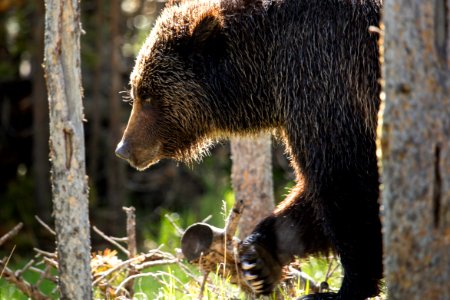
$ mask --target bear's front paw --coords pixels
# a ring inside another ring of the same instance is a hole
[[[244,242],[240,248],[240,260],[243,276],[247,283],[252,289],[255,294],[263,294],[265,295],[270,294],[280,279],[282,267],[269,251],[259,244]]]

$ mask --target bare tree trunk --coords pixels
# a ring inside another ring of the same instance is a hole
[[[449,52],[450,48],[448,0],[425,1],[419,0],[386,0],[384,6],[384,93],[382,97],[384,109],[383,120],[380,119],[382,164],[382,202],[384,209],[384,236],[385,268],[388,299],[450,299],[450,121],[449,78]]]
[[[120,12],[120,4],[118,0],[111,0],[110,5],[111,55],[111,93],[109,101],[110,105],[110,125],[108,161],[108,201],[112,220],[111,224],[118,225],[122,214],[122,207],[124,204],[124,189],[123,184],[124,180],[125,164],[120,161],[114,154],[114,150],[116,145],[121,138],[120,97],[119,93],[121,88],[120,53],[120,36],[119,32]],[[120,227],[112,226],[114,231]]]
[[[244,208],[239,225],[239,238],[243,239],[252,232],[257,223],[274,209],[274,199],[272,173],[271,148],[271,139],[270,134],[262,134],[254,138],[233,138],[231,142],[232,162],[233,160],[232,171],[232,183],[235,194],[236,201],[240,200],[244,200]]]
[[[46,0],[45,35],[45,71],[50,111],[50,157],[52,164],[52,185],[58,260],[59,284],[61,299],[92,299],[90,263],[90,238],[88,208],[88,189],[86,180],[82,102],[82,95],[80,61],[80,34],[81,30],[79,0]]]
[[[44,32],[44,20],[45,8],[43,2],[39,1],[35,5],[36,8],[34,30],[33,35],[35,46],[33,57],[33,89],[32,93],[33,105],[33,170],[35,189],[34,193],[36,202],[36,213],[47,223],[50,219],[50,187],[49,176],[50,164],[48,158],[48,140],[49,136],[48,119],[48,103],[46,98],[46,94],[43,70],[41,66],[43,60],[44,44],[43,38]]]

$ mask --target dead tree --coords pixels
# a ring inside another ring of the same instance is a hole
[[[88,209],[88,191],[85,167],[85,155],[83,123],[81,74],[80,65],[80,35],[81,29],[79,0],[46,0],[45,33],[45,73],[48,93],[50,122],[50,158],[52,166],[52,183],[53,211],[55,219],[60,294],[62,299],[92,299],[90,264],[90,239]]]
[[[243,211],[239,225],[239,237],[242,239],[250,233],[261,219],[269,214],[274,208],[274,198],[272,172],[271,139],[270,134],[261,134],[253,138],[233,138],[231,142],[232,162],[233,160],[232,171],[232,183],[236,201],[243,200],[245,209]]]
[[[448,0],[427,1],[415,0],[385,0],[384,5],[384,66],[383,70],[384,90],[382,97],[383,118],[379,120],[381,137],[379,147],[382,169],[382,205],[383,203],[385,268],[388,299],[450,299],[450,130],[449,55],[450,45]]]

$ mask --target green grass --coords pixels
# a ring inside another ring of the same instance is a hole
[[[135,281],[136,299],[198,299],[200,291],[200,284],[202,276],[194,267],[190,267],[191,271],[197,276],[197,280],[190,279],[178,266],[147,270],[147,272],[152,272],[151,276],[140,278]],[[245,299],[245,294],[239,290],[237,286],[230,284],[228,280],[221,277],[216,274],[210,274],[208,283],[203,293],[203,299]],[[313,274],[308,274],[320,283],[324,279],[328,269],[328,265],[326,259],[311,258],[306,261],[302,268],[304,270],[313,271]],[[295,299],[300,296],[305,295],[308,290],[308,285],[302,287],[299,280],[289,292],[279,288],[278,292],[287,299]],[[341,271],[337,269],[328,282],[333,289],[338,289],[340,282]],[[155,279],[155,274],[160,274],[159,281]],[[273,294],[269,299],[276,299]],[[293,296],[292,291],[296,291]],[[333,286],[336,282],[337,286]]]
[[[203,276],[195,267],[185,264],[190,273],[195,277],[190,276],[177,265],[150,268],[143,271],[146,275],[135,280],[135,292],[134,299],[140,300],[153,299],[198,299],[200,291],[200,286]],[[245,299],[245,295],[236,286],[229,283],[227,279],[224,279],[216,274],[210,274],[208,282],[203,293],[203,299]],[[324,279],[328,269],[328,265],[325,259],[310,258],[302,264],[302,270],[313,278],[316,282],[320,282]],[[21,293],[16,287],[8,283],[4,279],[0,279],[0,300],[22,300],[29,299]],[[331,287],[337,289],[339,286],[341,273],[339,269],[328,281]],[[48,296],[55,287],[54,284],[45,280],[41,286],[41,291]],[[299,291],[294,295],[290,294],[292,299],[302,295],[308,290],[308,283],[306,287],[301,286],[299,281],[293,289]],[[38,275],[33,272],[26,272],[24,276],[29,282],[36,282]],[[9,267],[13,269],[20,268],[24,263]],[[287,295],[287,292],[279,289],[279,293]],[[103,297],[97,295],[96,299],[102,299]],[[51,298],[56,299],[55,295]],[[272,295],[271,299],[275,299]]]
[[[141,272],[146,275],[134,280],[135,292],[134,299],[138,300],[157,299],[172,300],[184,299],[188,300],[199,298],[201,284],[203,277],[197,268],[187,263],[182,263],[183,269],[178,264],[148,268]],[[310,257],[299,262],[302,271],[309,276],[318,284],[326,280],[331,291],[338,291],[341,282],[342,271],[336,260]],[[174,254],[176,248],[180,248],[180,236],[175,227],[185,228],[185,224],[191,224],[195,221],[190,217],[189,222],[185,222],[187,215],[181,217],[177,214],[166,212],[171,217],[162,219],[159,228],[158,239],[147,244],[156,245],[163,245],[160,250]],[[230,284],[228,280],[221,277],[216,274],[209,274],[209,279],[203,292],[203,300],[228,299],[246,299],[245,295],[237,286]],[[310,283],[302,284],[300,280],[292,281],[292,288],[279,287],[277,292],[286,300],[295,298],[308,294],[311,290]],[[28,299],[14,286],[0,278],[0,300],[16,300]],[[225,194],[223,204],[222,222],[233,201],[233,194]],[[44,281],[40,288],[44,294],[49,295],[55,286],[52,282]],[[38,278],[38,274],[28,271],[24,275],[27,281],[34,283]],[[9,269],[17,270],[25,264],[26,259],[18,263],[11,260]],[[96,299],[104,299],[97,290],[94,294]],[[273,294],[269,299],[276,299]],[[54,294],[53,299],[58,298]]]
[[[134,299],[198,299],[203,276],[194,266],[184,263],[184,270],[178,265],[154,267],[144,270],[146,276],[138,278],[134,281],[135,289]],[[184,228],[188,224],[195,223],[191,216],[180,216],[175,213],[166,212],[169,217],[161,220],[157,241],[147,243],[153,245],[163,245],[161,251],[173,253],[175,249],[180,247],[180,235],[174,227]],[[210,274],[208,282],[203,292],[203,299],[245,299],[245,295],[237,286],[230,284],[228,280],[221,277],[216,274]],[[324,280],[329,269],[326,259],[310,258],[301,263],[302,271],[306,273],[319,283]],[[0,300],[16,300],[28,299],[14,286],[0,278]],[[221,220],[216,218],[216,225],[223,227],[224,219],[233,203],[233,192],[223,194]],[[328,281],[330,287],[337,289],[340,284],[341,273],[338,269]],[[52,282],[44,281],[40,288],[43,293],[49,295],[55,286]],[[293,289],[300,291],[294,295],[290,294],[292,300],[308,291],[308,285],[301,287],[299,281]],[[27,281],[34,283],[38,280],[38,273],[28,271],[24,275]],[[24,260],[18,263],[13,261],[9,264],[9,268],[15,270],[19,269],[27,262]],[[104,299],[97,289],[94,294],[96,299]],[[281,289],[278,293],[285,295],[285,299],[291,299],[287,296],[288,292]],[[58,297],[53,295],[54,300]]]

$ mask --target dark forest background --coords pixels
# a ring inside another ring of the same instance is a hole
[[[191,167],[171,161],[164,161],[143,172],[135,171],[114,155],[114,149],[120,139],[131,107],[121,101],[120,92],[128,88],[128,77],[140,46],[150,31],[151,27],[165,3],[161,1],[143,0],[81,0],[83,36],[81,40],[82,74],[84,97],[86,152],[90,191],[90,223],[113,235],[123,235],[125,230],[125,220],[122,206],[134,205],[137,209],[140,241],[149,240],[159,241],[162,234],[160,225],[166,213],[173,213],[174,218],[180,215],[179,221],[183,227],[212,215],[212,224],[220,225],[224,221],[221,213],[222,199],[231,204],[233,197],[229,179],[231,166],[229,146],[227,140],[215,147],[211,155],[202,162]],[[33,245],[43,248],[54,248],[53,237],[49,236],[43,228],[36,226],[35,214],[51,225],[50,164],[48,158],[48,102],[41,64],[43,60],[44,5],[42,1],[1,0],[0,6],[0,237],[18,222],[24,222],[25,226],[21,233],[12,243],[17,246],[16,251],[24,253]],[[283,147],[275,143],[273,151],[275,198],[280,201],[294,177],[285,156]],[[94,234],[93,243],[95,249],[98,242]]]

